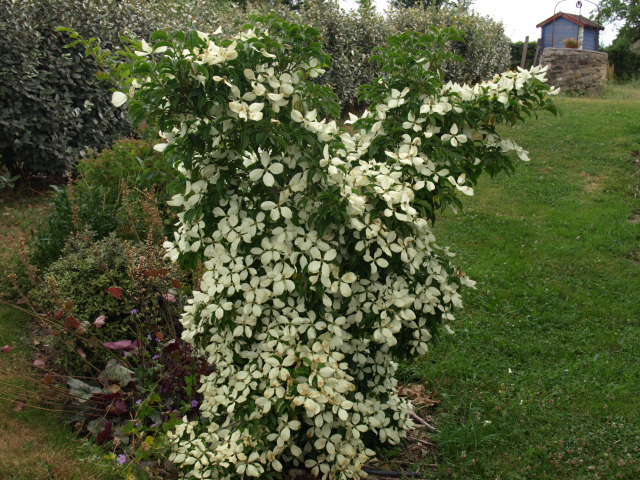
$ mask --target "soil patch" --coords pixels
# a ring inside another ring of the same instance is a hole
[[[594,193],[599,191],[603,189],[603,184],[607,177],[603,175],[592,175],[585,171],[579,173],[580,176],[586,179],[586,182],[584,186],[585,191],[589,193]]]

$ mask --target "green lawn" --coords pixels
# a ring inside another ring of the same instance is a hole
[[[640,183],[639,165],[630,152],[640,150],[640,88],[615,87],[603,98],[559,98],[561,116],[544,115],[529,124],[504,130],[504,134],[513,138],[530,151],[531,163],[521,164],[513,175],[482,181],[460,215],[447,214],[435,227],[437,239],[457,252],[456,264],[478,282],[477,290],[465,292],[466,308],[459,316],[455,335],[444,337],[424,359],[404,369],[405,380],[423,381],[442,401],[436,416],[439,429],[437,457],[426,461],[440,464],[437,478],[486,479],[521,479],[640,478],[640,265],[637,250],[640,246],[640,223],[632,223],[628,218],[640,209],[640,201],[634,196]]]

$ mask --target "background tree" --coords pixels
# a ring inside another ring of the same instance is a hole
[[[364,15],[369,14],[375,13],[375,4],[374,6],[373,0],[358,0],[358,8],[360,13]]]
[[[395,7],[404,8],[420,6],[426,9],[432,7],[436,9],[440,9],[444,6],[448,6],[464,8],[468,8],[473,4],[474,0],[391,0],[390,4]]]
[[[615,78],[620,81],[626,81],[640,77],[640,53],[635,43],[640,40],[640,0],[601,0],[600,5],[601,13],[600,20],[606,23],[619,21],[623,23],[616,39],[606,50],[609,55],[609,62],[613,65]]]
[[[601,12],[600,18],[605,23],[609,22],[620,21],[625,22],[619,32],[619,37],[623,37],[632,42],[636,40],[640,39],[640,0],[602,0],[599,5]]]

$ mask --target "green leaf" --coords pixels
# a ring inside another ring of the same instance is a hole
[[[104,369],[100,374],[98,378],[103,381],[110,381],[115,382],[123,386],[125,386],[130,383],[133,378],[134,372],[120,364],[116,359],[110,359]]]

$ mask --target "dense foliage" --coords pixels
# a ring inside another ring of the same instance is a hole
[[[29,255],[31,263],[42,270],[59,258],[70,236],[88,231],[95,240],[99,240],[114,232],[122,239],[143,240],[150,234],[161,240],[172,228],[166,216],[167,211],[166,200],[170,197],[169,190],[174,178],[172,167],[153,149],[149,140],[121,140],[99,153],[82,159],[76,166],[79,175],[64,187],[56,187],[51,200],[51,208],[47,216],[35,230],[29,241]]]
[[[483,16],[472,11],[455,9],[443,9],[436,11],[423,11],[419,9],[400,9],[389,13],[389,20],[392,26],[392,35],[398,35],[408,31],[428,32],[432,29],[455,28],[463,33],[462,37],[439,47],[452,51],[462,58],[462,62],[455,58],[451,58],[445,61],[442,67],[444,72],[445,80],[449,80],[454,82],[471,84],[490,79],[496,74],[507,69],[509,65],[510,41],[505,34],[503,25],[488,17]]]
[[[599,2],[600,14],[600,19],[606,21],[618,21],[623,22],[619,35],[631,41],[640,40],[640,1],[636,0],[602,0]]]
[[[308,2],[297,16],[288,16],[292,20],[312,25],[321,31],[323,47],[332,58],[332,67],[321,77],[337,94],[344,110],[358,103],[358,89],[360,85],[373,81],[379,73],[375,62],[371,60],[374,49],[385,44],[389,37],[408,31],[428,32],[433,28],[454,27],[464,31],[464,39],[447,44],[442,47],[456,53],[465,61],[451,60],[444,65],[447,79],[463,83],[472,83],[487,79],[509,66],[509,40],[505,35],[501,24],[473,12],[457,8],[423,9],[419,7],[391,9],[384,16],[375,12],[347,11],[341,10],[337,4],[330,2]]]
[[[74,427],[92,435],[96,442],[116,452],[118,463],[142,463],[154,472],[163,470],[168,446],[165,433],[185,416],[190,419],[197,418],[201,395],[197,393],[199,375],[211,373],[212,368],[180,338],[182,328],[178,321],[192,279],[166,258],[161,245],[169,226],[161,217],[167,218],[167,185],[175,174],[159,153],[154,151],[147,140],[123,140],[98,155],[84,159],[78,164],[79,176],[65,187],[57,189],[53,197],[53,208],[46,220],[34,233],[31,243],[31,261],[38,261],[38,268],[25,261],[24,283],[32,287],[21,303],[30,304],[35,317],[40,319],[39,341],[34,342],[39,353],[33,365],[44,370],[40,385],[45,393],[43,406],[67,413],[65,417]]]
[[[607,22],[621,22],[621,26],[616,39],[611,46],[605,49],[609,56],[609,61],[613,68],[615,79],[621,81],[628,81],[640,77],[640,2],[636,0],[603,0],[599,2],[600,11],[599,20]]]
[[[0,163],[14,175],[38,172],[59,175],[64,174],[78,157],[89,149],[100,149],[109,145],[113,139],[130,132],[130,124],[123,112],[115,110],[109,101],[108,87],[95,76],[100,66],[80,49],[67,49],[68,36],[55,30],[59,26],[71,27],[86,36],[99,38],[104,47],[114,48],[120,45],[119,35],[126,33],[145,37],[158,28],[176,29],[189,27],[195,22],[199,28],[209,29],[242,23],[241,14],[223,2],[211,0],[142,2],[130,0],[7,0],[0,5],[0,102],[3,106],[0,116]]]
[[[58,337],[56,343],[58,350],[57,360],[67,373],[91,372],[94,368],[104,366],[110,357],[100,350],[95,352],[89,339],[97,318],[100,337],[110,341],[137,338],[142,330],[158,330],[164,324],[164,334],[171,338],[176,336],[175,322],[182,303],[181,289],[183,276],[175,266],[167,262],[158,246],[122,240],[112,235],[96,242],[88,235],[78,235],[68,239],[61,258],[51,264],[42,274],[40,285],[31,291],[30,296],[38,310],[60,320],[63,325],[78,334]],[[78,348],[82,348],[85,354],[78,354]]]
[[[605,49],[609,57],[609,62],[613,68],[613,73],[616,80],[624,82],[635,79],[640,78],[640,35],[635,42],[630,39],[634,37],[629,32],[622,29],[613,44]]]
[[[13,173],[41,172],[62,174],[69,168],[70,162],[88,147],[100,148],[107,145],[114,136],[130,130],[125,116],[110,105],[104,91],[94,77],[97,67],[94,61],[85,57],[79,50],[68,51],[63,48],[67,41],[63,34],[55,32],[55,28],[65,21],[87,34],[109,39],[115,20],[106,10],[90,9],[91,15],[82,6],[88,2],[74,1],[15,0],[3,2],[0,8],[0,103],[4,106],[0,115],[0,161]],[[104,22],[104,29],[96,29],[100,24]]]
[[[162,469],[168,446],[165,433],[184,417],[196,419],[201,398],[197,391],[199,375],[211,373],[211,367],[179,338],[182,328],[178,320],[191,279],[166,258],[161,244],[164,237],[160,215],[152,203],[125,190],[128,182],[133,192],[137,181],[148,187],[163,187],[161,179],[151,166],[161,158],[142,142],[124,140],[96,158],[82,162],[79,183],[60,190],[53,199],[69,201],[71,231],[58,236],[62,247],[59,258],[38,270],[27,264],[31,289],[21,303],[30,305],[35,317],[40,319],[39,341],[34,342],[39,353],[33,365],[44,370],[40,385],[45,393],[42,407],[56,408],[76,428],[93,436],[96,442],[118,453],[118,463],[144,462],[145,468]],[[96,216],[108,210],[117,219],[130,218],[103,239],[87,228],[88,222],[80,221],[80,200],[103,194]],[[50,221],[35,237],[41,239],[56,226]],[[109,195],[109,186],[116,189],[119,181],[124,199]],[[64,220],[63,210],[54,210],[49,219]],[[130,165],[117,161],[123,158],[131,160]]]
[[[360,117],[352,116],[352,134],[326,118],[339,110],[332,91],[313,82],[331,60],[320,49],[320,31],[266,17],[267,29],[247,27],[231,41],[198,32],[153,35],[151,42],[136,43],[121,89],[112,96],[117,106],[129,101],[132,118],[157,126],[164,140],[154,148],[165,153],[185,179],[183,190],[169,202],[178,209],[179,229],[167,247],[170,256],[188,266],[203,265],[201,280],[182,316],[183,339],[196,347],[218,371],[202,377],[200,421],[183,420],[173,435],[173,461],[195,478],[268,477],[292,466],[302,466],[322,478],[361,478],[363,465],[376,454],[371,448],[400,443],[411,423],[408,416],[412,406],[397,396],[395,374],[399,359],[424,353],[435,330],[454,321],[454,309],[461,307],[460,288],[474,283],[450,263],[450,251],[437,245],[429,223],[445,205],[456,206],[458,192],[469,195],[483,170],[491,174],[513,167],[512,150],[526,161],[527,153],[511,141],[500,138],[495,126],[523,119],[537,109],[553,110],[542,70],[510,72],[473,86],[445,83],[440,65],[452,59],[445,46],[460,39],[455,32],[400,35],[391,39],[375,58],[382,77],[361,89],[362,99],[372,106]]]
[[[609,56],[609,63],[613,66],[615,79],[622,81],[628,81],[636,78],[640,78],[640,47],[632,48],[632,43],[626,38],[621,36],[616,39],[612,45],[605,50]]]
[[[444,6],[455,6],[461,8],[469,8],[474,0],[391,0],[391,5],[401,8],[405,8],[416,7],[424,9],[431,8],[440,8]]]

